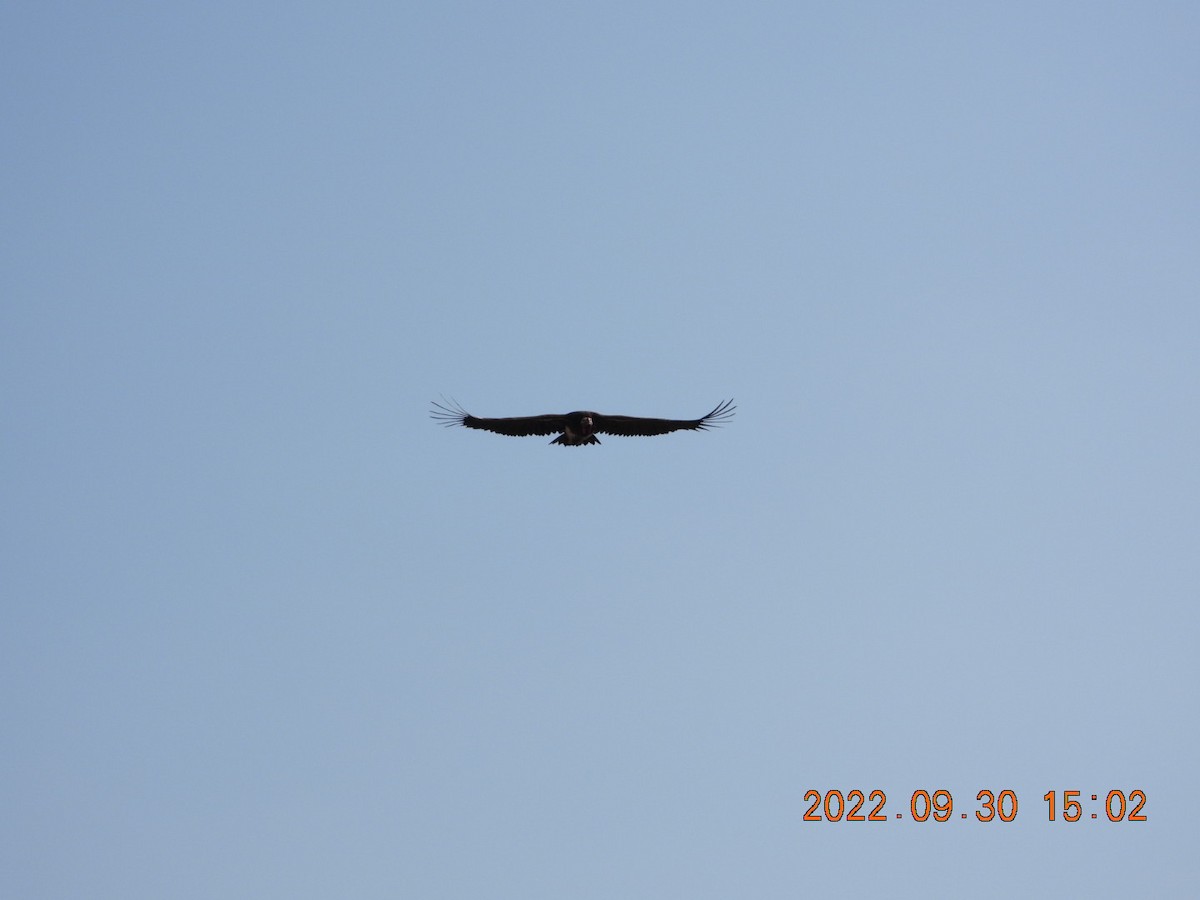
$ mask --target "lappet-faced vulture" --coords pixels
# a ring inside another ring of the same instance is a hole
[[[625,436],[656,436],[680,430],[704,430],[722,424],[733,416],[735,408],[731,399],[723,402],[701,418],[686,420],[610,415],[587,411],[519,417],[483,418],[471,415],[453,401],[447,401],[448,406],[434,401],[431,417],[447,426],[461,425],[472,429],[481,429],[508,436],[559,435],[549,443],[567,446],[577,446],[600,443],[597,434]]]

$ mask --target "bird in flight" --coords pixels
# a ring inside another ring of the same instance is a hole
[[[724,401],[701,418],[688,420],[609,415],[588,411],[505,418],[481,418],[469,414],[454,401],[448,399],[445,404],[434,401],[430,416],[448,427],[459,425],[510,436],[559,435],[549,443],[567,446],[600,444],[597,434],[625,436],[654,436],[681,430],[703,430],[720,425],[733,416],[735,407],[732,400]]]

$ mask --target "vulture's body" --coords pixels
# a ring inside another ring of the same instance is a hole
[[[689,420],[651,418],[602,414],[590,411],[578,411],[562,414],[499,418],[485,418],[473,416],[457,405],[444,405],[434,401],[430,416],[448,426],[460,425],[509,436],[558,435],[551,443],[566,446],[579,446],[600,443],[597,434],[628,436],[649,436],[665,434],[679,430],[704,430],[721,424],[732,416],[735,408],[732,401],[725,401],[701,418]]]

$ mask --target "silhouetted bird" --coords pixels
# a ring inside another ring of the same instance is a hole
[[[448,400],[446,405],[434,401],[430,416],[448,426],[460,425],[475,429],[481,429],[508,436],[559,435],[550,443],[568,446],[600,444],[596,434],[624,436],[656,436],[680,430],[704,430],[722,424],[733,416],[735,408],[732,400],[725,401],[701,418],[686,420],[609,415],[588,411],[578,411],[562,414],[499,418],[481,418],[469,414],[454,401]]]

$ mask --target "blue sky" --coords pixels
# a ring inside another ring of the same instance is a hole
[[[1196,708],[1200,509],[1197,336],[1200,331],[1200,13],[1193,4],[451,4],[9,4],[0,14],[2,211],[0,589],[0,894],[16,897],[582,897],[1180,895],[1196,890]],[[734,396],[738,415],[726,428],[572,449],[435,425],[426,411],[444,393],[480,416],[577,410],[691,418]],[[886,791],[888,823],[804,822],[807,790]],[[1090,793],[1145,791],[1147,823],[1110,823]],[[917,789],[952,791],[956,815],[946,824],[911,822],[909,799]],[[981,789],[1017,793],[1015,822],[975,822]],[[1085,820],[1048,822],[1046,791],[1081,790]]]

